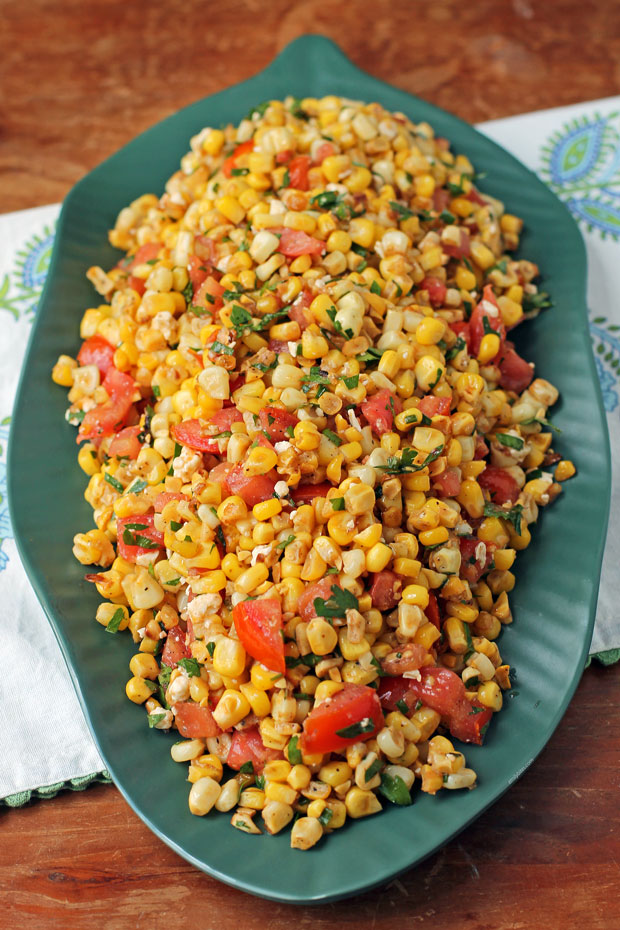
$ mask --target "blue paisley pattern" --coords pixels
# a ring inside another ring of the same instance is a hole
[[[39,234],[34,234],[16,254],[15,267],[0,280],[0,310],[7,310],[17,321],[22,315],[31,318],[36,311],[51,258],[55,227],[45,226]]]

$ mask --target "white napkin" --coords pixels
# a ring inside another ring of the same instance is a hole
[[[44,796],[61,787],[82,787],[105,768],[88,731],[54,636],[22,569],[12,537],[6,501],[6,444],[10,416],[22,359],[49,260],[59,206],[53,205],[0,216],[0,592],[3,656],[3,725],[0,729],[0,796],[6,803],[21,804],[35,788]],[[592,334],[609,425],[614,465],[614,493],[592,650],[608,662],[620,659],[620,618],[614,607],[620,600],[620,573],[612,571],[620,560],[620,422],[618,418],[620,353],[620,305],[612,299],[620,290],[620,171],[620,97],[489,122],[478,127],[536,171],[568,205],[579,223],[587,244],[590,272],[588,293]]]

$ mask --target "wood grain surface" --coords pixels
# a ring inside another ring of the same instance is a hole
[[[0,0],[0,212],[59,201],[82,175],[140,131],[183,106],[260,71],[288,41],[307,31],[332,37],[358,65],[473,122],[620,93],[620,4],[615,0],[374,0],[289,2],[172,0]],[[452,843],[421,866],[380,890],[343,903],[315,908],[296,908],[262,901],[220,885],[184,862],[152,835],[112,787],[95,787],[0,814],[0,918],[2,927],[44,930],[129,930],[154,927],[205,930],[266,930],[354,928],[468,930],[615,930],[620,927],[620,810],[619,805],[620,667],[588,669],[565,718],[544,753],[508,794]]]

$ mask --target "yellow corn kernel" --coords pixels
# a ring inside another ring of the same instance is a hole
[[[502,520],[496,517],[487,517],[482,522],[478,528],[477,533],[478,538],[483,541],[493,543],[501,548],[509,542],[509,535]]]
[[[476,286],[476,278],[473,272],[463,266],[459,266],[456,271],[455,279],[457,287],[461,290],[472,291]]]
[[[351,220],[349,224],[349,234],[353,242],[364,248],[370,248],[374,242],[375,234],[375,224],[370,220],[363,217],[356,217]]]
[[[391,548],[382,542],[377,542],[370,548],[366,554],[366,570],[372,572],[379,572],[385,569],[389,563],[393,554]]]
[[[77,361],[69,356],[65,355],[60,355],[52,371],[52,380],[57,384],[64,387],[71,387],[73,384],[73,372],[77,369],[78,365]]]
[[[355,441],[341,445],[339,451],[339,452],[347,462],[352,462],[359,458],[362,454],[362,447],[360,443]]]
[[[496,259],[491,249],[478,240],[472,240],[470,247],[470,251],[471,257],[477,266],[483,270],[486,270],[495,264]],[[454,207],[454,202],[452,204]]]
[[[438,526],[438,527],[420,532],[418,537],[423,546],[434,546],[446,542],[449,538],[449,532],[447,528],[443,526]]]
[[[274,781],[267,781],[265,788],[265,796],[268,801],[277,802],[288,805],[292,805],[295,801],[297,797],[297,792],[289,785]]]
[[[287,781],[289,775],[292,767],[288,761],[282,759],[278,760],[273,760],[266,763],[263,772],[264,777],[268,780],[276,782],[283,782]]]
[[[361,546],[370,550],[380,541],[383,530],[381,523],[375,523],[356,534],[354,538],[354,542]]]
[[[349,816],[356,819],[371,815],[382,810],[382,806],[375,794],[371,791],[363,790],[356,786],[348,790],[345,799],[346,811]]]
[[[416,579],[420,573],[421,565],[420,561],[408,558],[398,558],[394,560],[393,569],[397,574],[408,578]]]
[[[429,592],[427,588],[417,584],[413,584],[405,587],[402,593],[402,600],[406,604],[411,604],[419,607],[423,610],[425,610],[429,602]]]
[[[414,635],[413,642],[418,645],[422,645],[426,650],[430,649],[436,640],[442,635],[434,624],[430,622],[426,622],[420,626]]]
[[[562,482],[575,475],[576,469],[572,461],[568,460],[563,460],[557,463],[554,477],[557,482]]]
[[[78,464],[86,474],[90,477],[98,473],[100,468],[96,450],[92,443],[85,443],[80,449],[78,455]]]
[[[153,694],[154,686],[150,682],[138,676],[134,676],[127,682],[126,689],[126,695],[132,703],[142,704]]]
[[[335,629],[324,619],[319,617],[315,617],[307,624],[306,633],[311,650],[317,655],[326,655],[333,652],[338,642],[338,635]]]
[[[430,317],[425,317],[419,324],[415,332],[416,341],[421,345],[428,346],[437,344],[443,337],[446,331],[446,324],[440,318]]]
[[[473,623],[477,618],[479,611],[477,606],[464,604],[452,601],[448,601],[446,604],[446,611],[449,615],[457,618],[466,623]]]
[[[264,563],[259,563],[247,569],[239,575],[235,582],[236,589],[242,593],[249,594],[267,580],[269,576],[269,571]]]
[[[190,762],[188,777],[188,781],[195,783],[202,778],[211,778],[218,782],[223,778],[223,766],[221,761],[216,755],[209,753],[197,757]]]
[[[240,722],[251,710],[250,704],[246,697],[240,692],[233,689],[227,689],[221,696],[213,713],[213,717],[222,730],[225,730]]]
[[[458,655],[465,654],[470,648],[465,626],[463,622],[457,618],[451,616],[446,618],[443,625],[443,631],[447,638],[449,647],[451,651]]]
[[[139,653],[132,657],[129,664],[130,670],[136,678],[155,680],[158,675],[160,670],[156,659],[151,655]]]
[[[244,473],[253,476],[266,474],[277,465],[278,458],[277,454],[274,450],[258,446],[251,450],[243,466]]]
[[[479,701],[485,706],[491,708],[495,713],[502,709],[503,702],[503,697],[499,685],[494,681],[486,681],[478,689],[477,696]]]
[[[230,678],[237,678],[242,674],[245,668],[246,658],[246,652],[240,641],[227,637],[222,637],[217,641],[213,655],[213,665],[214,669],[219,675]]]
[[[208,699],[209,695],[209,690],[207,682],[201,678],[195,675],[190,678],[190,695],[191,699],[198,703],[205,699]]]
[[[294,428],[294,443],[300,451],[312,451],[319,447],[321,437],[316,425],[308,421],[299,421]]]
[[[296,791],[302,791],[307,788],[310,783],[312,776],[310,769],[306,765],[300,764],[296,764],[291,769],[286,779],[289,785]]]
[[[268,691],[274,687],[274,672],[266,668],[262,664],[255,662],[252,666],[250,674],[251,682],[258,691]]]
[[[251,682],[240,683],[239,689],[249,702],[253,713],[260,718],[268,716],[271,709],[271,704],[269,699],[264,690],[260,690]],[[271,679],[270,686],[273,686],[273,673]]]
[[[229,220],[234,225],[239,224],[243,219],[245,215],[245,211],[237,199],[229,194],[215,201],[216,209]]]
[[[256,519],[260,521],[265,521],[270,519],[280,513],[282,509],[282,503],[276,498],[271,498],[265,501],[257,503],[253,508],[253,514]]]
[[[432,197],[435,190],[436,182],[432,174],[428,173],[424,173],[414,177],[414,185],[417,196],[424,198],[428,198]]]
[[[349,764],[343,761],[332,761],[321,767],[318,774],[319,780],[335,788],[352,779],[353,775],[353,770]]]
[[[482,337],[477,358],[480,363],[484,365],[488,364],[498,353],[500,349],[500,337],[495,333],[488,333]]]
[[[469,515],[474,518],[478,518],[483,517],[485,500],[482,490],[478,482],[472,479],[467,479],[462,482],[461,487],[456,499],[466,510]]]
[[[338,635],[338,641],[342,655],[347,662],[356,662],[360,657],[369,652],[370,646],[368,641],[364,636],[359,644],[351,642],[346,628],[341,628]]]
[[[342,682],[327,680],[319,682],[314,693],[315,704],[319,704],[336,693],[342,690],[344,686]]]
[[[507,295],[503,295],[498,298],[498,304],[500,308],[502,320],[507,328],[511,328],[519,322],[523,317],[524,313],[520,302],[513,300]]]

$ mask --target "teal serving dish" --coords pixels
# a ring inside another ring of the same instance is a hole
[[[139,136],[81,180],[68,195],[61,213],[48,278],[32,334],[14,412],[9,448],[9,491],[13,527],[23,563],[57,637],[89,725],[111,776],[129,804],[158,837],[191,863],[220,880],[251,893],[284,903],[322,903],[349,896],[380,884],[424,859],[474,820],[520,776],[541,751],[561,719],[583,671],[592,631],[610,493],[610,459],[606,425],[586,323],[586,254],[578,229],[565,207],[531,172],[497,145],[454,116],[371,77],[354,66],[330,40],[307,35],[288,45],[266,70],[247,81],[192,104]],[[382,814],[344,826],[306,854],[289,849],[289,831],[275,837],[252,837],[233,829],[224,813],[197,819],[188,812],[186,769],[170,760],[172,736],[146,728],[143,709],[128,702],[124,693],[132,644],[128,636],[106,636],[93,619],[99,599],[71,554],[73,535],[92,526],[91,510],[84,500],[85,477],[76,463],[75,430],[65,423],[66,391],[50,382],[50,371],[59,353],[77,353],[79,319],[94,297],[84,271],[91,265],[113,266],[119,255],[107,243],[107,233],[121,207],[145,191],[160,192],[188,148],[189,138],[204,126],[238,121],[258,102],[291,94],[299,97],[332,94],[378,102],[417,121],[427,120],[486,176],[481,187],[526,220],[521,253],[538,263],[555,306],[516,331],[517,347],[562,393],[552,417],[562,430],[555,448],[575,461],[579,472],[537,524],[531,546],[518,557],[516,589],[511,597],[516,622],[503,630],[499,645],[506,660],[518,670],[517,694],[493,721],[484,747],[466,747],[468,762],[480,775],[477,789],[433,797],[417,794],[411,808],[386,807]]]

